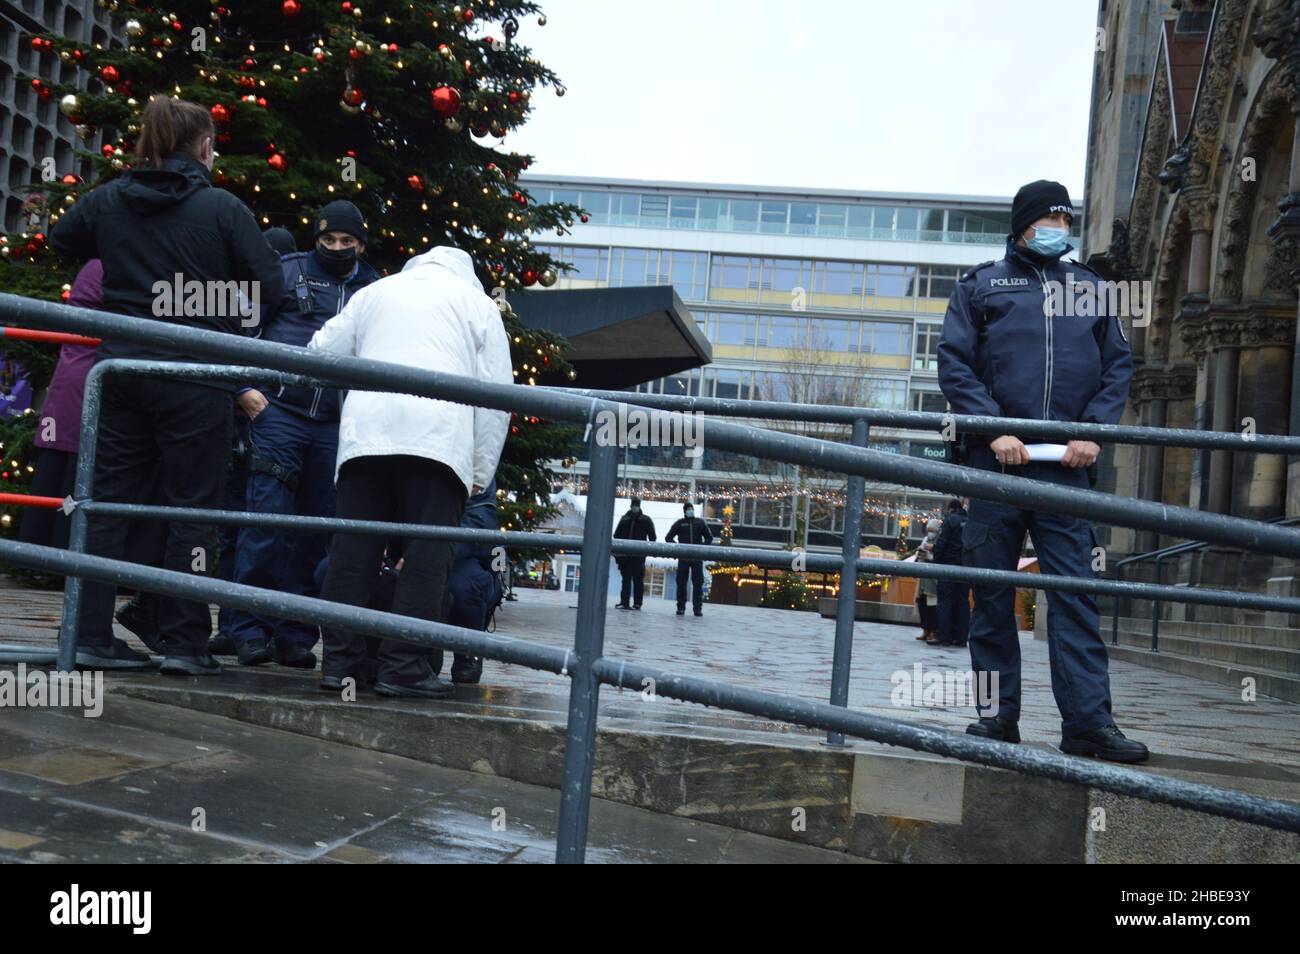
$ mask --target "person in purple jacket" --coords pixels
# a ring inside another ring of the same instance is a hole
[[[65,498],[73,493],[86,377],[94,363],[97,346],[66,344],[60,347],[59,358],[45,396],[33,444],[36,449],[34,474],[30,489],[32,495]],[[23,542],[67,548],[70,520],[62,511],[31,508],[24,512],[18,535]],[[102,264],[98,258],[84,263],[74,280],[68,304],[89,309],[99,309],[101,305]]]

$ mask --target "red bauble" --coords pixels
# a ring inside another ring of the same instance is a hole
[[[38,247],[42,247],[45,243],[46,237],[43,232],[35,232],[32,237],[32,243]]]
[[[589,216],[584,213],[580,215],[580,221],[584,223],[589,222]]]
[[[508,100],[511,104],[517,104],[520,99],[520,94],[516,91],[510,91],[507,96]]]
[[[72,56],[75,61],[81,61],[83,57],[83,52],[79,49],[73,49]]]
[[[362,51],[354,47],[349,50],[349,57],[355,61],[361,59],[363,55]]]
[[[42,89],[43,85],[42,81],[38,78],[33,78],[30,82],[31,87],[38,92]]]
[[[118,70],[115,66],[109,65],[102,68],[100,74],[103,81],[111,85],[117,83],[120,78],[120,74]]]
[[[364,100],[364,94],[360,89],[353,87],[347,87],[342,95],[343,101],[353,107],[359,107]]]
[[[351,12],[352,8],[352,4],[347,0],[342,0],[341,7],[342,11],[346,13]]]
[[[111,144],[104,144],[101,149],[101,151],[105,158],[112,158],[116,152],[115,147]]]
[[[423,191],[423,183],[421,177],[415,173],[407,177],[407,183],[410,188],[415,191]]]
[[[63,290],[60,294],[61,300],[65,302],[69,301],[71,294],[70,290]]]
[[[257,105],[262,108],[267,108],[268,104],[268,100],[264,97],[258,97],[256,100]]]
[[[440,86],[431,91],[430,95],[432,108],[443,118],[448,118],[454,115],[459,111],[461,104],[461,96],[457,88],[446,86]]]
[[[356,158],[357,152],[353,149],[346,150],[346,155],[352,158]]]
[[[242,76],[239,81],[239,86],[242,88],[256,88],[256,79],[250,76]]]
[[[41,38],[35,37],[30,41],[31,48],[39,52],[43,50],[43,44]]]
[[[523,272],[521,276],[522,282],[525,286],[530,286],[536,283],[537,279],[537,272],[531,268]]]
[[[282,7],[283,14],[288,18],[293,18],[299,15],[302,8],[301,3],[296,0],[284,0]]]
[[[393,54],[398,53],[399,49],[398,45],[394,42],[389,44],[386,48],[388,53]]]
[[[474,13],[472,9],[466,9],[463,13],[463,19],[466,24],[471,23],[474,19]]]
[[[213,121],[218,124],[225,124],[231,119],[230,108],[222,104],[218,103],[211,107],[210,112]]]
[[[82,181],[78,175],[71,173],[64,175],[61,179],[62,184],[69,186],[74,186]]]
[[[286,169],[287,162],[283,154],[275,153],[267,159],[268,165],[277,172],[282,172]]]

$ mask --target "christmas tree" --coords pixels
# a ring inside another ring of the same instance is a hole
[[[264,227],[282,226],[294,233],[300,248],[310,247],[311,212],[336,198],[348,198],[363,211],[371,228],[364,257],[384,273],[400,269],[407,257],[438,244],[456,245],[471,253],[482,281],[494,289],[512,345],[516,381],[524,385],[575,379],[562,338],[522,326],[509,307],[506,292],[528,286],[554,284],[559,266],[533,247],[528,235],[554,229],[562,233],[585,216],[575,205],[535,203],[517,180],[532,158],[505,148],[504,140],[527,119],[533,95],[565,93],[558,77],[534,58],[520,33],[546,25],[537,4],[493,1],[456,4],[415,0],[282,0],[177,0],[164,6],[113,0],[106,5],[128,45],[109,49],[47,34],[22,37],[40,55],[38,74],[20,77],[43,99],[53,98],[84,139],[105,133],[91,181],[46,162],[25,206],[26,224],[21,233],[0,237],[0,288],[33,298],[66,299],[77,264],[60,260],[48,247],[46,233],[61,211],[92,186],[129,168],[143,108],[152,95],[173,95],[208,107],[217,133],[213,182],[241,197]],[[530,530],[555,512],[548,502],[553,479],[544,462],[568,456],[577,429],[548,421],[515,417],[498,477],[499,489],[515,498],[501,501],[503,526]],[[0,345],[22,363],[37,389],[49,381],[53,350],[0,339]],[[90,74],[89,91],[53,79],[62,61]],[[21,475],[2,489],[22,492]]]

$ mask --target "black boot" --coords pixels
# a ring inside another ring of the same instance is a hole
[[[198,676],[220,675],[223,670],[221,664],[206,652],[194,655],[167,655],[161,664],[160,672],[164,674]]]
[[[391,697],[399,697],[437,699],[445,698],[454,695],[455,689],[452,684],[442,680],[436,676],[430,675],[418,683],[405,684],[381,681],[375,682],[374,691],[378,694]]]
[[[291,644],[286,647],[281,647],[278,642],[273,642],[272,649],[274,660],[278,664],[294,668],[305,669],[315,669],[317,660],[315,655],[303,646]]]
[[[117,622],[134,635],[154,653],[166,654],[159,631],[156,612],[156,600],[145,594],[138,594],[116,611],[114,617]]]
[[[1127,739],[1119,729],[1112,724],[1076,735],[1063,736],[1060,746],[1061,751],[1068,754],[1094,756],[1109,761],[1132,764],[1146,762],[1149,757],[1149,751],[1145,745],[1139,742]]]
[[[477,684],[481,679],[483,664],[482,657],[467,656],[455,654],[451,670],[451,678],[453,683],[460,684]]]
[[[273,657],[267,639],[260,637],[251,637],[245,641],[238,651],[238,661],[240,665],[249,666],[258,666],[272,661]]]
[[[109,645],[82,645],[78,647],[75,657],[75,666],[80,669],[101,670],[148,670],[157,668],[157,665],[150,656],[133,650],[121,639],[114,637]]]
[[[209,654],[216,656],[235,656],[239,653],[232,639],[226,634],[220,633],[210,638],[208,649]]]
[[[1017,743],[1021,741],[1017,723],[998,718],[980,718],[978,722],[970,725],[966,728],[966,733],[975,736],[1013,743]]]

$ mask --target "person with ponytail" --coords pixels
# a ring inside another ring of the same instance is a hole
[[[275,308],[284,290],[280,258],[269,245],[249,208],[233,194],[212,186],[214,128],[207,108],[160,94],[146,105],[132,167],[83,196],[57,220],[50,232],[51,247],[65,256],[103,261],[102,308],[108,312],[230,334],[254,334],[266,316],[261,305]],[[99,500],[145,503],[155,470],[161,465],[164,497],[168,506],[217,509],[224,497],[233,418],[233,385],[112,375],[105,380],[94,479],[94,497]],[[158,640],[164,648],[162,672],[197,675],[221,672],[207,651],[211,624],[207,604],[165,596],[158,599]],[[157,664],[113,635],[114,586],[85,581],[79,624],[77,665],[97,669],[146,669]],[[168,529],[164,566],[171,571],[209,574],[217,561],[215,529],[199,524],[172,521]],[[161,346],[132,343],[109,335],[98,349],[97,361],[114,357],[185,362],[193,356]],[[128,522],[90,517],[87,546],[92,554],[121,559]]]

